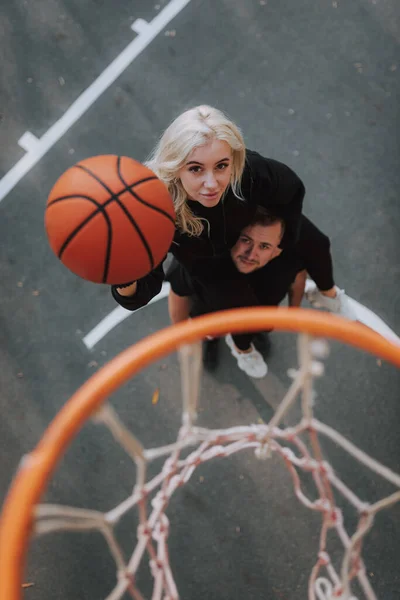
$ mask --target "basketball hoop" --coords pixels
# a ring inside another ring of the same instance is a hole
[[[332,428],[316,419],[313,413],[313,380],[323,375],[323,359],[326,353],[324,338],[331,338],[363,350],[400,367],[400,347],[359,324],[313,310],[277,308],[255,308],[229,311],[191,320],[158,332],[124,351],[90,378],[70,399],[51,423],[36,448],[23,459],[5,502],[0,523],[0,599],[19,600],[28,544],[33,533],[43,534],[62,529],[100,531],[107,542],[117,570],[116,583],[105,599],[118,600],[126,593],[136,600],[143,597],[135,582],[135,573],[147,553],[154,584],[152,600],[175,600],[179,598],[173,575],[173,565],[169,564],[167,541],[169,523],[166,513],[169,500],[177,488],[189,480],[197,466],[217,457],[225,457],[250,447],[261,460],[276,452],[281,457],[292,478],[295,495],[303,505],[320,513],[322,522],[319,548],[314,566],[310,565],[308,595],[310,600],[354,599],[350,585],[356,577],[366,600],[377,600],[366,573],[361,553],[365,534],[369,531],[378,512],[400,501],[400,476],[370,457]],[[298,366],[291,370],[292,383],[270,422],[215,430],[195,426],[201,372],[201,348],[199,343],[207,334],[220,335],[272,329],[298,333]],[[115,439],[136,464],[136,484],[132,494],[119,505],[106,513],[85,509],[40,503],[41,497],[61,458],[83,425],[90,418],[108,427]],[[182,422],[175,444],[147,450],[124,425],[106,399],[133,376],[152,363],[179,348],[181,364],[183,401]],[[372,504],[365,503],[344,483],[323,458],[319,441],[322,436],[327,437],[357,460],[393,485],[394,493]],[[125,561],[113,528],[123,515],[136,506],[141,523],[130,560]],[[355,532],[350,536],[335,500],[335,493],[355,507],[359,517]],[[336,570],[330,559],[326,535],[331,530],[336,531],[344,550],[340,571]],[[318,495],[317,500],[312,500],[303,492],[298,474],[302,470],[311,473]],[[296,401],[301,403],[302,417],[296,425],[284,428],[283,419]],[[159,457],[167,457],[160,473],[151,479],[147,479],[147,464]],[[182,450],[191,448],[190,452],[182,459]],[[151,509],[146,509],[151,496]]]

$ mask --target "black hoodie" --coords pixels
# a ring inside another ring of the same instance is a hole
[[[191,276],[205,280],[223,276],[218,266],[224,262],[219,260],[223,258],[236,242],[241,230],[252,221],[257,205],[262,206],[285,220],[285,233],[280,246],[288,248],[297,242],[305,188],[301,180],[289,167],[275,160],[262,157],[259,153],[247,149],[245,166],[241,182],[241,199],[236,197],[230,187],[218,205],[212,208],[205,208],[199,202],[187,201],[194,214],[205,219],[203,233],[197,237],[176,231],[170,251]],[[112,286],[112,295],[119,304],[130,310],[135,310],[145,305],[160,291],[164,276],[162,263],[156,269],[138,281],[137,290],[134,296],[130,297],[121,296],[116,290],[116,286]]]

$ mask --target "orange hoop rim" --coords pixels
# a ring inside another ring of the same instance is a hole
[[[391,342],[361,324],[336,316],[310,309],[294,308],[258,307],[231,310],[200,317],[168,327],[149,336],[123,351],[89,378],[68,401],[47,428],[35,449],[23,459],[5,500],[0,520],[0,597],[9,600],[20,600],[22,596],[21,585],[29,538],[32,529],[34,507],[39,501],[49,479],[67,448],[84,424],[98,409],[106,399],[133,376],[152,363],[176,350],[185,343],[193,343],[202,339],[208,334],[220,335],[270,329],[310,334],[317,337],[334,339],[374,355],[391,363],[400,368],[400,345]]]

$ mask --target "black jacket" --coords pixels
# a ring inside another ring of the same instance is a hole
[[[252,221],[257,205],[261,205],[285,220],[285,232],[281,245],[283,247],[289,247],[297,242],[305,188],[298,176],[288,167],[282,163],[262,156],[256,152],[247,149],[245,166],[241,182],[241,194],[244,199],[238,199],[230,188],[215,208],[204,208],[200,203],[192,201],[188,202],[193,213],[207,220],[201,236],[195,237],[176,231],[170,251],[174,256],[186,269],[191,276],[205,280],[219,278],[223,275],[219,268],[220,259],[236,242],[241,230]],[[119,304],[132,311],[147,304],[160,290],[165,275],[161,264],[138,282],[136,294],[131,297],[124,297],[118,294],[116,287],[112,285],[112,295]]]

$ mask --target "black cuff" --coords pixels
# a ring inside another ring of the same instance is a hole
[[[119,288],[121,289],[126,288],[134,284],[135,282],[136,281],[131,281],[133,282],[130,282],[122,284],[114,284],[114,287]]]

